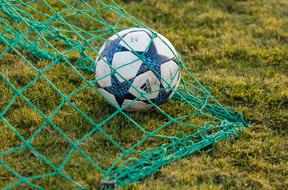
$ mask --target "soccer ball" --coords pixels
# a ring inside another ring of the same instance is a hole
[[[180,79],[180,63],[177,58],[177,52],[173,46],[165,37],[158,33],[149,31],[150,30],[139,28],[130,28],[122,31],[114,35],[106,41],[106,42],[99,50],[94,69],[96,76],[97,85],[102,95],[108,98],[110,103],[120,108],[124,106],[126,111],[145,111],[151,109],[154,104],[158,106],[163,104],[169,100],[173,95],[178,86]]]

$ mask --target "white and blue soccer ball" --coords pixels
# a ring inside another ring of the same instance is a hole
[[[163,104],[169,100],[173,95],[178,86],[180,79],[180,63],[177,58],[177,53],[171,42],[159,33],[148,31],[150,30],[139,28],[130,28],[122,31],[112,36],[100,49],[96,61],[94,70],[96,75],[97,84],[101,93],[109,99],[111,103],[119,107],[125,107],[125,111],[145,111],[151,109],[154,104],[158,106]]]

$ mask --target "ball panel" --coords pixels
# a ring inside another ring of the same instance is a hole
[[[135,28],[129,28],[131,29],[126,29],[121,31],[116,34],[115,34],[108,39],[108,41],[112,41],[119,38],[120,37],[121,37],[132,31],[135,31]]]
[[[161,83],[167,92],[168,92],[177,85],[178,81],[179,83],[180,67],[172,60],[169,61],[161,65]],[[170,84],[170,89],[169,87]]]
[[[144,103],[145,102],[137,101],[129,100],[125,100],[123,104],[123,107],[132,102],[134,102],[126,108],[124,109],[127,111],[147,111],[152,108],[152,105]]]
[[[147,32],[147,34],[151,35],[151,32],[149,30],[142,28],[128,28],[130,29],[125,29],[119,32],[118,32],[109,38],[108,41],[112,41],[119,38],[119,37],[123,38],[122,37],[131,32],[134,32],[143,31]]]
[[[145,94],[146,98],[150,99],[154,99],[158,96],[160,88],[160,82],[153,72],[151,71],[149,71],[136,77],[132,85],[129,90],[130,93],[136,97],[138,97],[142,95],[140,94]],[[139,99],[141,100],[145,100],[144,96]]]
[[[159,38],[163,41],[164,41],[165,44],[168,45],[175,54],[174,56],[177,55],[177,52],[175,48],[169,40],[165,37],[159,33],[157,33],[158,37]]]
[[[122,52],[119,52],[115,53],[113,59],[112,64],[113,70],[114,68],[117,73],[115,75],[120,82],[125,82],[123,81],[127,80],[131,79],[135,77],[138,71],[142,64],[142,61],[135,55],[132,52],[126,51]]]
[[[157,37],[154,39],[153,40],[154,43],[158,54],[163,55],[171,59],[171,58],[176,57],[177,53],[177,52],[174,47],[168,39],[161,35],[162,34],[157,33],[158,37]]]
[[[101,88],[99,89],[101,94],[105,97],[107,97],[110,101],[111,99],[111,101],[115,106],[119,107],[119,104],[118,104],[116,99],[115,96],[114,96],[105,90],[106,89]],[[110,102],[109,103],[112,105]]]
[[[97,82],[102,88],[107,87],[112,85],[111,76],[111,71],[110,67],[107,63],[107,61],[106,57],[102,59],[101,59],[96,63],[95,67],[96,79],[100,79]],[[107,76],[104,78],[102,77]]]
[[[147,33],[146,31],[140,31],[136,32],[131,32],[127,34],[119,44],[131,51],[143,52],[148,49],[148,45],[149,46],[151,42],[151,38],[150,37]]]

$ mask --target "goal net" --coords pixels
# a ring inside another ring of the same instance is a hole
[[[29,187],[39,189],[50,187],[78,188],[83,189],[100,184],[104,188],[112,188],[136,182],[156,172],[162,167],[174,161],[198,151],[211,149],[215,143],[233,136],[237,136],[247,125],[242,116],[229,108],[223,107],[199,81],[190,73],[185,65],[181,63],[181,72],[182,76],[180,84],[171,101],[164,105],[159,106],[152,102],[154,110],[142,113],[125,112],[125,107],[119,108],[111,106],[107,103],[108,99],[100,93],[96,85],[97,81],[93,72],[94,64],[100,48],[108,38],[120,31],[130,28],[145,28],[157,36],[155,32],[132,16],[112,0],[0,0],[0,132],[0,164],[1,188],[8,189]],[[177,60],[182,63],[179,55]]]

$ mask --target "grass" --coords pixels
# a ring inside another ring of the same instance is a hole
[[[127,11],[153,29],[161,33],[171,40],[181,55],[185,64],[197,79],[206,86],[210,86],[213,96],[225,106],[230,106],[243,113],[245,118],[252,126],[239,138],[218,143],[212,152],[194,154],[164,167],[157,173],[136,184],[129,185],[124,189],[288,189],[288,138],[287,133],[288,115],[288,3],[284,0],[255,0],[251,1],[221,0],[188,1],[170,0],[163,1],[151,0],[134,1],[130,0],[119,2]],[[45,120],[19,97],[4,116],[27,140]],[[32,145],[56,165],[61,163],[72,146],[48,124],[35,139]],[[38,75],[23,60],[12,52],[7,52],[0,60],[0,71],[18,88],[25,86]],[[71,139],[75,141],[82,137],[94,127],[66,103],[52,120]],[[44,114],[51,115],[63,99],[41,77],[37,82],[24,91],[24,95],[29,98]],[[88,89],[72,97],[71,101],[98,123],[115,112],[93,89]],[[1,158],[21,175],[28,176],[51,172],[51,168],[39,160],[36,155],[26,149],[12,153]],[[82,149],[105,168],[111,164],[121,151],[98,132],[80,145]],[[92,188],[97,186],[102,175],[81,156],[74,153],[64,171],[80,183]],[[124,147],[129,147],[144,135],[136,129],[122,115],[107,123],[103,128]],[[68,94],[85,84],[71,68],[60,65],[55,65],[44,73],[64,94]],[[152,130],[168,121],[157,112],[146,114],[133,113],[131,116],[147,130]],[[0,120],[0,152],[5,151],[23,144],[16,135]],[[34,182],[50,188],[69,189],[76,187],[60,177],[49,177]],[[1,79],[0,88],[0,111],[4,109],[13,96],[13,90]],[[177,102],[171,102],[162,108],[172,115],[189,113],[187,106]],[[4,187],[17,179],[0,165],[0,188]],[[152,147],[165,142],[161,142],[151,139],[144,148]],[[50,62],[36,61],[35,66],[43,69]],[[182,128],[175,128],[163,132],[167,134],[188,129]],[[0,43],[0,53],[7,47]],[[204,121],[191,120],[199,124]],[[90,75],[82,73],[84,75],[92,80]],[[19,189],[29,187],[22,185]]]

